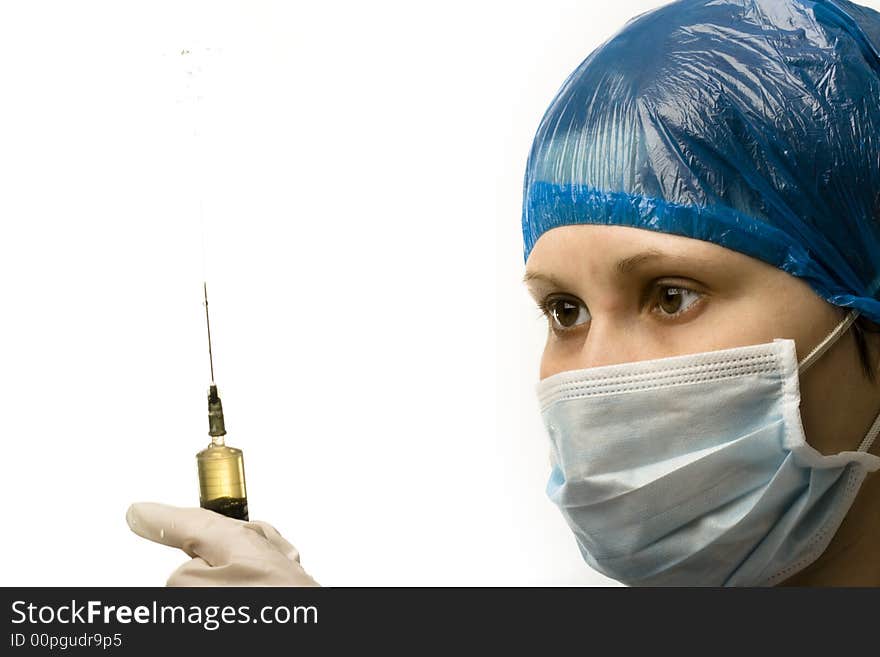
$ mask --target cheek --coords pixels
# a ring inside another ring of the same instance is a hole
[[[539,378],[542,380],[562,370],[558,367],[556,355],[555,357],[551,343],[552,338],[549,335],[541,358],[539,370]]]
[[[775,336],[779,323],[767,303],[763,303],[759,300],[744,300],[739,302],[717,304],[710,315],[699,329],[712,345],[713,350],[770,342]]]
[[[558,368],[545,349],[545,351],[541,359],[539,373],[539,379],[542,380],[557,373],[562,370]]]
[[[674,334],[676,346],[682,347],[678,340],[689,342],[691,351],[707,351],[767,343],[776,338],[794,338],[800,336],[790,335],[790,329],[799,326],[798,320],[792,316],[792,305],[783,297],[776,297],[762,293],[733,298],[722,298],[710,299],[706,311],[691,325]]]
[[[583,352],[583,339],[576,339],[568,338],[560,341],[548,328],[547,341],[544,346],[544,352],[541,356],[541,364],[539,376],[542,380],[550,376],[571,370],[576,370],[586,366],[582,364]]]
[[[866,410],[862,408],[864,390],[860,384],[861,371],[855,344],[850,335],[845,335],[801,376],[799,385],[801,394],[800,414],[808,443],[823,454],[833,454],[840,451],[856,449],[861,436],[866,431],[856,420],[864,415],[863,410],[870,412],[874,406],[873,397]]]
[[[822,299],[803,281],[784,272],[774,271],[772,275],[768,275],[762,284],[757,283],[750,289],[747,297],[738,309],[744,320],[744,327],[755,341],[768,342],[775,338],[786,338],[795,340],[798,360],[803,359],[844,316],[838,309]]]

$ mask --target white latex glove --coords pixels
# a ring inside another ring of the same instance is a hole
[[[236,520],[199,507],[179,507],[147,502],[131,504],[125,518],[133,532],[147,539],[182,550],[192,558],[173,572],[165,586],[320,586],[302,567],[298,551],[267,522]]]

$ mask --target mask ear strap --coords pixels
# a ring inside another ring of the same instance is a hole
[[[880,430],[880,415],[879,413],[864,439],[857,449],[860,452],[866,452],[869,450]]]
[[[861,313],[857,310],[852,310],[825,339],[820,342],[800,363],[798,368],[800,373],[806,371],[820,356],[824,354],[851,325]]]

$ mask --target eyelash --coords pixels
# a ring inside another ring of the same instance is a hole
[[[694,309],[701,301],[704,297],[703,293],[685,286],[676,284],[661,284],[654,287],[652,311],[657,304],[658,296],[657,292],[664,290],[680,290],[686,292],[690,292],[699,295],[697,299],[688,307],[673,314],[663,314],[663,321],[672,321]],[[539,313],[538,318],[547,318],[553,331],[557,333],[565,333],[573,330],[577,328],[576,326],[568,329],[556,327],[553,321],[551,307],[552,303],[561,298],[565,298],[567,295],[555,294],[547,296],[537,304]]]

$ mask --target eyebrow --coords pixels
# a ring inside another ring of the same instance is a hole
[[[527,271],[523,278],[523,283],[527,284],[535,280],[541,280],[557,287],[564,287],[564,284],[557,278],[551,275],[533,271]]]
[[[690,257],[667,253],[654,249],[649,249],[621,259],[613,266],[619,274],[625,275],[652,261],[664,259],[688,262],[707,262],[703,259]],[[559,287],[565,287],[565,283],[553,275],[537,271],[527,271],[523,278],[523,283],[527,284],[534,280],[541,280]]]
[[[615,268],[619,274],[627,274],[638,268],[642,265],[651,261],[666,257],[667,258],[680,259],[680,256],[673,256],[654,249],[650,249],[619,260],[616,264]]]

